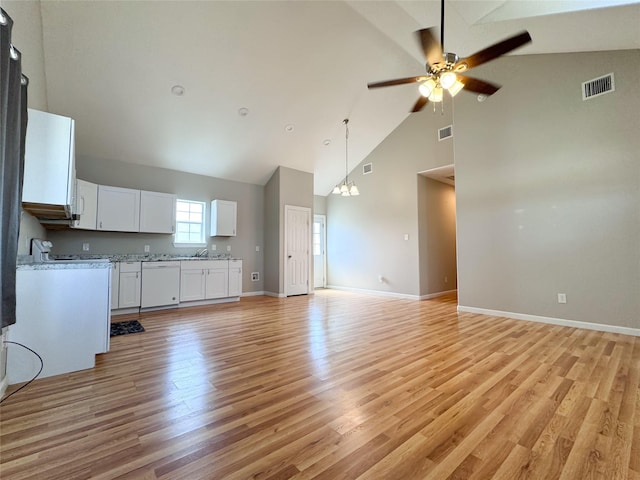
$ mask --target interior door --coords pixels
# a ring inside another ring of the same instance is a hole
[[[285,296],[305,294],[309,293],[309,277],[311,233],[311,221],[310,223],[311,212],[310,208],[285,205]]]
[[[314,288],[322,288],[326,287],[326,250],[325,246],[326,240],[326,233],[325,229],[326,219],[326,215],[314,215],[314,219],[312,237],[312,250],[314,266]]]

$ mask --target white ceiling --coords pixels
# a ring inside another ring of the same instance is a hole
[[[350,118],[349,169],[353,168],[405,119],[417,96],[415,85],[368,91],[367,82],[423,74],[424,67],[413,31],[440,23],[439,1],[152,1],[45,1],[41,2],[48,110],[76,118],[76,154],[154,166],[263,185],[279,165],[314,173],[316,194],[326,195],[345,174],[344,118]],[[446,0],[445,49],[465,56],[526,28],[534,42],[516,52],[523,54],[640,48],[640,1],[480,1]],[[184,85],[186,93],[180,97],[170,94],[172,85]],[[245,117],[238,114],[243,106],[250,111]]]

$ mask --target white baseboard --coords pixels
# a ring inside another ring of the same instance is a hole
[[[350,291],[350,292],[367,294],[387,296],[397,298],[407,299],[414,300],[418,300],[422,298],[417,295],[404,294],[400,293],[384,291],[364,289],[331,285],[327,285],[326,289],[331,289],[345,291]]]
[[[422,295],[418,298],[421,300],[426,300],[436,298],[447,295],[457,293],[457,289],[453,289],[453,290],[444,291],[430,294]]]
[[[264,291],[263,293],[266,297],[267,296],[278,298],[284,298],[287,296],[283,293],[280,293]]]
[[[195,306],[200,306],[217,304],[234,302],[238,302],[240,299],[240,297],[224,297],[226,298],[203,300],[198,300],[194,301],[182,302],[178,304],[178,308],[188,307]]]
[[[263,291],[253,291],[251,292],[243,292],[241,295],[241,297],[257,296],[261,296],[265,295],[265,292]]]
[[[503,317],[512,319],[529,321],[569,327],[593,330],[635,336],[640,336],[640,329],[634,328],[601,324],[572,320],[517,313],[457,305],[458,312],[466,312],[486,315]]]

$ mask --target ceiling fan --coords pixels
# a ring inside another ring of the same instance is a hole
[[[421,29],[416,32],[426,60],[426,74],[417,76],[372,83],[367,84],[369,89],[413,83],[420,83],[419,87],[420,97],[416,102],[411,112],[418,112],[430,101],[435,103],[443,101],[443,91],[447,90],[452,97],[463,89],[488,96],[499,90],[502,86],[464,75],[462,73],[505,54],[530,42],[532,38],[526,30],[477,52],[466,58],[461,58],[454,53],[447,53],[443,51],[444,39],[444,0],[441,0],[441,37],[439,43],[434,35],[435,27]]]

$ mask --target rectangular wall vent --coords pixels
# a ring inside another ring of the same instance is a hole
[[[372,163],[368,163],[363,165],[363,175],[365,175],[371,173],[372,173]]]
[[[453,133],[452,132],[452,125],[449,125],[438,130],[438,141],[441,141],[448,138],[452,137]]]
[[[614,74],[610,73],[608,74],[582,83],[582,97],[583,101],[592,98],[615,91]]]

